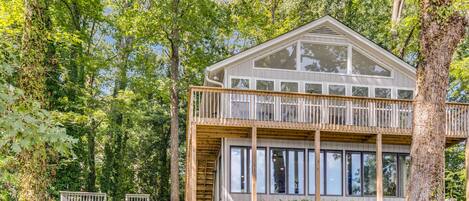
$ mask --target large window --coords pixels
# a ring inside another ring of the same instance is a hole
[[[305,155],[303,150],[298,149],[290,149],[272,148],[270,152],[270,179],[270,192],[273,194],[294,194],[299,195],[304,194],[305,170],[304,171],[305,165]]]
[[[307,71],[321,72],[340,73],[347,73],[347,46],[328,45],[311,43],[301,43],[301,69]]]
[[[232,193],[246,193],[250,192],[251,174],[251,160],[252,156],[251,149],[247,147],[231,147],[230,154],[230,178],[231,176],[230,184],[230,188]],[[257,169],[256,173],[257,179],[257,193],[266,193],[266,152],[265,148],[257,148]]]
[[[256,67],[263,68],[269,68],[280,69],[295,70],[296,68],[296,43],[295,43],[276,52],[259,59],[254,62],[254,66]]]
[[[352,196],[371,196],[376,195],[376,157],[375,153],[369,152],[347,152],[346,157],[346,167],[347,195]],[[383,153],[383,192],[384,196],[393,197],[399,196],[403,197],[407,182],[409,166],[410,161],[407,155],[403,155],[394,153]]]
[[[292,122],[296,122],[298,117],[298,98],[294,98],[294,97],[290,98],[282,97],[281,100],[281,117],[282,121]],[[281,82],[280,84],[280,88],[282,92],[298,92],[299,88],[298,83],[296,82]]]
[[[333,100],[328,100],[329,108],[328,107],[329,119],[329,123],[334,124],[339,124],[344,125],[346,122],[346,111],[347,113],[346,103],[344,100],[336,99],[331,99]],[[328,93],[331,95],[339,95],[343,96],[346,95],[346,90],[345,85],[329,85],[328,88]]]
[[[317,97],[313,97],[309,98],[305,98],[304,100],[305,110],[304,116],[305,114],[305,122],[316,123],[320,123],[321,117],[321,99]],[[306,93],[317,94],[322,94],[322,84],[309,83],[305,83],[305,91]]]
[[[363,75],[379,76],[390,77],[391,75],[391,71],[384,68],[369,58],[364,55],[353,49],[352,52],[352,74]]]
[[[320,193],[324,195],[342,195],[342,151],[327,151],[321,151],[320,156],[320,165],[321,163],[320,172],[320,181],[322,185],[320,187]],[[315,154],[314,150],[309,150],[308,155],[308,169],[309,173],[308,180],[308,186],[309,194],[315,194],[316,185],[315,184]]]
[[[352,117],[353,125],[362,126],[368,126],[369,120],[369,113],[368,115],[369,109],[368,102],[364,102],[363,100],[353,100],[352,103]],[[369,89],[368,87],[356,86],[352,86],[352,96],[361,97],[368,97],[369,95]]]

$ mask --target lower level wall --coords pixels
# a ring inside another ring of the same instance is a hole
[[[221,176],[219,184],[215,190],[219,199],[215,201],[250,201],[250,194],[242,194],[230,193],[229,188],[229,184],[230,180],[229,175],[230,168],[229,155],[231,146],[251,146],[251,140],[246,138],[238,139],[230,138],[222,140],[222,148],[220,166]],[[274,147],[297,148],[314,149],[314,141],[303,140],[301,141],[295,140],[282,140],[258,139],[257,143],[259,147]],[[372,152],[376,151],[376,144],[356,143],[328,142],[321,142],[321,149],[325,149],[349,151],[368,151]],[[314,201],[314,196],[277,195],[263,194],[258,194],[257,201]],[[376,197],[360,197],[338,196],[322,196],[320,200],[327,201],[375,201]],[[410,153],[410,146],[406,145],[393,145],[383,144],[383,152],[404,153]],[[385,201],[403,201],[405,198],[384,198]],[[345,185],[343,185],[343,192],[345,192]],[[308,178],[306,174],[304,178]],[[305,189],[309,189],[306,186]]]
[[[257,201],[314,201],[314,196],[295,196],[287,195],[289,196],[281,195],[258,195]],[[374,197],[358,197],[326,196],[322,196],[321,199],[323,201],[374,201],[377,199]],[[246,194],[231,194],[228,198],[227,200],[232,201],[250,201],[250,195]],[[404,201],[404,198],[384,198],[384,201]]]

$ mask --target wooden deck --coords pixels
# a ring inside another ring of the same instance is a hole
[[[186,200],[213,200],[213,192],[216,179],[216,160],[219,154],[222,138],[245,138],[258,139],[284,139],[292,140],[325,141],[364,143],[369,143],[390,144],[410,145],[412,140],[413,101],[409,100],[386,99],[289,93],[265,91],[202,87],[191,87],[189,94],[189,102],[187,134],[188,139],[186,180],[195,182],[186,182]],[[469,137],[469,104],[448,103],[446,111],[446,128],[445,132],[447,145],[455,144]]]

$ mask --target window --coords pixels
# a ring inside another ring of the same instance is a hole
[[[372,60],[357,51],[353,49],[352,52],[352,74],[363,75],[379,76],[390,77],[392,72],[382,67]]]
[[[413,94],[413,90],[404,90],[400,89],[398,90],[397,91],[397,98],[400,99],[409,99],[409,100],[413,99],[414,95]]]
[[[250,192],[250,185],[251,179],[247,180],[247,178],[251,178],[251,149],[247,147],[231,147],[230,155],[231,159],[230,164],[230,178],[231,176],[230,186],[231,192],[236,193],[246,193]],[[266,152],[265,148],[258,148],[257,153],[257,193],[265,193],[266,187]]]
[[[266,149],[264,148],[257,148],[257,158],[256,163],[257,161],[256,176],[257,178],[256,182],[257,193],[266,193],[267,171],[266,173]],[[252,169],[251,170],[251,165],[249,165],[249,173],[251,173]],[[252,149],[250,149],[250,159],[252,153]],[[251,176],[249,181],[252,182],[252,174]],[[251,192],[250,189],[249,192]]]
[[[346,161],[347,173],[346,171],[347,177],[347,195],[358,196],[360,196],[362,191],[361,190],[361,182],[362,184],[361,175],[361,153],[347,153]]]
[[[281,103],[281,117],[282,121],[292,122],[296,122],[297,121],[298,113],[298,99],[296,98],[283,98],[282,96]],[[284,92],[298,92],[298,83],[294,82],[281,82],[281,91]]]
[[[248,159],[247,148],[236,147],[232,147],[231,150],[231,181],[230,185],[231,189],[231,192],[238,193],[247,193],[248,191],[247,174],[248,176],[248,162],[247,164]]]
[[[304,169],[304,158],[305,158],[303,150],[289,150],[288,153],[288,176],[287,174],[288,182],[288,194],[304,194],[304,183],[305,179],[304,174],[305,174]]]
[[[342,152],[340,151],[326,151],[326,163],[325,161],[326,167],[326,195],[342,195]]]
[[[329,85],[329,94],[332,95],[342,95],[342,96],[346,95],[346,92],[345,85]]]
[[[376,195],[376,157],[374,153],[363,153],[363,195],[367,196],[370,195]]]
[[[384,154],[383,155],[383,195],[386,196],[397,196],[398,185],[397,164],[397,154],[394,154],[386,153]]]
[[[303,101],[305,101],[305,122],[316,123],[320,123],[321,117],[321,99],[318,97],[310,97],[312,98],[307,98]],[[319,84],[306,83],[305,86],[305,92],[307,93],[318,94],[322,94],[322,86],[323,85]]]
[[[306,83],[305,86],[305,92],[308,93],[318,94],[322,94],[322,85],[320,84],[314,84]]]
[[[401,153],[398,157],[399,159],[398,163],[399,173],[399,177],[398,175],[399,183],[398,181],[399,187],[398,186],[399,191],[399,196],[401,197],[405,197],[406,195],[406,191],[409,180],[410,172],[410,156],[408,155],[401,155]]]
[[[282,194],[286,193],[286,150],[284,149],[271,149],[270,157],[270,192],[276,194]]]
[[[307,71],[321,72],[338,73],[347,73],[347,46],[328,45],[308,43],[301,43],[301,69]]]
[[[254,62],[254,67],[265,68],[283,69],[292,70],[296,70],[296,43],[292,45],[291,45],[276,52],[259,59]]]
[[[250,88],[249,83],[249,79],[242,79],[236,78],[232,78],[231,81],[231,88],[240,89],[248,89]]]
[[[352,96],[364,97],[368,97],[368,87],[363,87],[353,86],[352,89]]]
[[[250,100],[248,96],[241,94],[235,94],[231,95],[231,97],[232,102],[231,103],[231,114],[232,118],[236,118],[245,119],[249,117],[249,104]],[[232,78],[231,81],[231,88],[242,89],[249,89],[250,87],[249,79]]]
[[[315,194],[316,190],[315,177],[316,179],[315,170],[315,151],[313,150],[309,150],[308,153],[308,190],[309,194]],[[324,184],[324,153],[322,150],[320,153],[320,184]],[[324,186],[325,185],[320,185],[320,194],[323,195],[324,193]]]
[[[320,187],[320,193],[324,195],[342,195],[342,151],[327,151],[321,151],[320,156],[320,165],[321,163],[320,172],[320,181],[322,185]],[[315,184],[315,154],[314,150],[309,150],[308,155],[308,165],[309,177],[308,175],[309,189],[308,187],[309,194],[315,194],[316,185]]]
[[[391,98],[391,92],[392,90],[388,88],[375,88],[375,97],[378,98]]]
[[[352,196],[371,196],[376,195],[376,157],[375,153],[369,152],[348,152],[346,155],[347,195]],[[410,163],[410,157],[407,155],[392,153],[383,153],[383,195],[389,197],[395,197],[397,196],[404,197],[404,194],[408,179]]]
[[[257,96],[256,111],[256,116],[257,120],[265,121],[269,121],[274,120],[274,98],[271,96]],[[257,80],[256,83],[256,89],[259,90],[273,91],[274,89],[274,81],[261,80]]]

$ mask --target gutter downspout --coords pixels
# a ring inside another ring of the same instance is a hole
[[[205,71],[205,80],[209,83],[211,83],[217,85],[221,87],[223,87],[223,83],[213,80],[209,78],[209,71]]]

